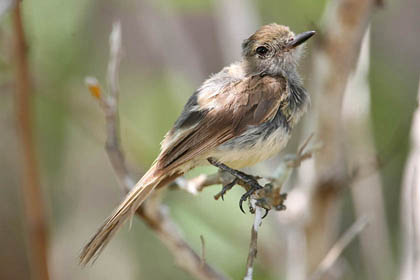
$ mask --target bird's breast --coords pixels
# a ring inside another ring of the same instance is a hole
[[[254,165],[259,162],[263,161],[279,153],[286,145],[290,137],[290,133],[283,127],[278,127],[274,129],[270,129],[268,126],[260,125],[246,131],[245,133],[226,142],[218,147],[212,156],[220,161],[233,168],[241,168]]]

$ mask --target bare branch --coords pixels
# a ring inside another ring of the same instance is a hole
[[[247,260],[246,269],[246,273],[244,279],[245,280],[252,280],[253,278],[253,273],[254,261],[257,255],[257,249],[258,231],[260,226],[261,226],[264,209],[258,206],[256,206],[256,201],[252,199],[251,203],[252,203],[255,210],[254,221],[254,223],[251,229],[251,238],[249,247],[249,251]]]
[[[420,194],[419,188],[420,184],[420,82],[419,80],[418,101],[417,108],[414,114],[411,131],[411,151],[405,168],[402,186],[401,211],[403,251],[402,258],[400,275],[399,280],[411,280],[420,279]]]
[[[98,101],[105,114],[106,120],[106,150],[113,168],[125,193],[129,192],[135,181],[129,173],[122,150],[119,139],[118,102],[119,89],[118,84],[118,72],[121,50],[121,28],[119,23],[115,23],[110,38],[110,44],[111,48],[108,69],[108,83],[110,91],[108,96],[103,96],[99,83],[93,78],[87,78],[86,83],[91,93]],[[206,263],[200,257],[188,244],[182,237],[176,224],[172,221],[166,208],[160,204],[159,194],[155,194],[136,212],[137,216],[141,218],[158,236],[161,241],[173,255],[178,265],[183,269],[198,279],[208,280],[211,279],[227,279],[222,275]]]
[[[257,253],[257,249],[258,231],[264,217],[263,210],[274,208],[278,210],[284,210],[283,203],[287,196],[285,194],[281,194],[282,187],[288,179],[293,169],[299,166],[301,162],[309,158],[319,149],[319,145],[316,145],[307,149],[308,146],[313,137],[312,133],[299,148],[296,155],[290,155],[284,159],[284,164],[280,165],[281,171],[277,171],[278,176],[275,178],[266,178],[274,184],[274,188],[267,187],[267,185],[261,190],[256,192],[251,201],[251,207],[255,210],[254,223],[251,232],[251,236],[246,268],[246,274],[243,280],[253,280],[253,271],[254,263]],[[264,208],[260,207],[264,205]]]
[[[318,267],[309,279],[312,280],[318,280],[322,278],[328,270],[332,268],[332,267],[344,250],[350,243],[359,233],[363,231],[368,224],[369,220],[366,216],[362,216],[345,232],[329,251]]]
[[[318,127],[317,132],[324,146],[323,152],[316,157],[318,180],[325,181],[332,177],[338,182],[342,183],[345,179],[345,158],[342,145],[342,125],[340,121],[342,112],[343,97],[348,79],[356,64],[363,36],[368,26],[372,12],[377,4],[375,0],[341,0],[330,2],[326,9],[317,46],[313,52],[313,66],[311,78],[311,93],[314,98],[315,112],[318,116]],[[329,110],[324,110],[327,103]]]
[[[153,229],[163,244],[166,246],[173,256],[177,265],[197,279],[208,280],[212,279],[217,280],[226,279],[228,278],[218,272],[205,262],[203,262],[202,257],[195,252],[183,238],[178,227],[169,216],[168,209],[166,206],[160,204],[160,198],[159,194],[154,193],[143,206],[136,212],[152,230]]]
[[[206,187],[219,184],[223,184],[223,179],[220,173],[217,173],[209,175],[205,174],[201,174],[195,178],[189,179],[182,177],[177,178],[171,185],[194,195],[195,195],[202,191]]]
[[[368,77],[369,71],[370,47],[370,28],[365,33],[355,72],[350,78],[345,92],[343,104],[343,121],[347,129],[345,131],[346,154],[348,158],[349,166],[357,168],[351,175],[350,189],[356,217],[360,217],[367,214],[372,218],[370,225],[360,236],[360,247],[365,268],[369,279],[384,279],[388,276],[388,272],[383,269],[384,265],[391,264],[392,262],[389,245],[388,229],[385,214],[382,187],[379,171],[380,167],[376,160],[375,154],[377,154],[374,143],[372,133],[372,127],[370,117],[370,91]]]
[[[24,205],[28,244],[29,258],[31,269],[31,278],[41,280],[49,280],[48,265],[48,233],[42,192],[39,177],[38,166],[35,149],[32,125],[33,116],[32,111],[31,101],[33,90],[30,77],[27,53],[27,49],[20,7],[20,3],[16,3],[12,14],[14,37],[16,68],[16,76],[15,87],[16,89],[15,100],[17,124],[22,150],[22,192]]]
[[[319,33],[318,42],[312,53],[313,57],[313,66],[310,74],[311,80],[310,91],[314,99],[314,109],[312,113],[317,121],[317,132],[323,145],[322,152],[318,153],[315,162],[315,166],[309,173],[315,177],[308,191],[311,209],[307,209],[312,215],[305,229],[307,235],[309,271],[313,270],[327,251],[334,237],[339,216],[337,197],[340,189],[349,185],[349,178],[347,170],[347,160],[343,143],[344,127],[341,121],[343,98],[347,82],[350,75],[354,70],[360,50],[361,42],[370,21],[371,16],[377,5],[377,0],[330,0],[324,13],[322,28]]]
[[[202,254],[201,257],[202,262],[201,263],[203,267],[206,262],[206,255],[205,244],[205,240],[203,236],[204,235],[200,235],[201,245]]]
[[[267,208],[275,208],[283,203],[284,196],[280,194],[281,188],[288,179],[293,169],[299,167],[302,162],[312,157],[321,147],[320,143],[316,143],[312,146],[308,147],[313,137],[313,133],[307,138],[299,148],[296,154],[288,154],[283,158],[282,162],[278,168],[274,177],[265,177],[263,178],[271,182],[274,188],[265,188],[258,192],[253,196],[261,202],[261,199],[265,199],[268,204],[264,203]],[[201,174],[195,178],[189,179],[182,177],[176,179],[171,185],[173,187],[178,188],[194,195],[195,195],[202,191],[206,187],[220,184],[225,186],[227,184],[232,183],[235,177],[227,172],[220,172],[208,175],[206,174]],[[250,186],[239,180],[234,183],[241,186],[247,190]],[[213,196],[217,201],[224,193],[222,191]],[[257,177],[257,179],[262,179],[261,177]]]
[[[119,21],[113,24],[113,28],[109,38],[110,50],[110,57],[108,65],[107,74],[107,80],[109,88],[110,96],[112,99],[108,101],[109,105],[110,106],[114,105],[112,101],[117,102],[119,94],[119,69],[121,57],[122,40],[121,35],[121,25]]]

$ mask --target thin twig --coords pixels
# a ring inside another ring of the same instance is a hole
[[[111,48],[108,69],[108,75],[109,95],[105,97],[102,93],[101,88],[96,79],[92,78],[85,79],[91,93],[98,101],[105,114],[106,120],[106,149],[108,156],[122,187],[127,194],[135,182],[129,173],[119,139],[118,102],[119,89],[118,84],[118,71],[121,52],[121,27],[119,23],[115,23],[110,38],[110,42]],[[178,265],[197,279],[227,279],[221,274],[202,260],[198,254],[194,251],[182,237],[176,224],[172,221],[166,208],[160,202],[158,195],[153,195],[136,213],[157,235],[163,244],[167,247],[174,257]]]
[[[254,261],[257,255],[257,246],[258,234],[259,226],[260,228],[262,222],[262,218],[264,214],[264,209],[260,207],[255,205],[255,201],[250,202],[253,203],[253,207],[255,210],[254,221],[253,225],[251,229],[251,238],[250,242],[248,255],[246,267],[246,273],[244,279],[245,280],[251,280],[253,279],[253,275]]]
[[[283,203],[287,196],[281,193],[282,186],[287,182],[292,170],[300,165],[302,161],[311,158],[313,154],[319,150],[319,144],[317,144],[312,147],[308,148],[306,152],[305,151],[313,137],[313,134],[310,135],[299,148],[296,155],[290,155],[288,159],[284,159],[284,164],[280,166],[283,171],[277,171],[278,176],[275,178],[266,178],[274,184],[277,191],[267,191],[267,187],[264,187],[263,192],[259,192],[254,197],[259,194],[263,193],[263,199],[259,198],[257,199],[251,199],[251,205],[253,209],[255,209],[254,223],[252,229],[246,268],[246,272],[244,280],[253,280],[253,275],[254,263],[257,253],[258,230],[261,225],[265,209],[259,206],[257,206],[263,202],[268,203],[268,206],[276,205],[284,207]],[[286,208],[279,207],[278,210],[283,210]]]
[[[322,278],[332,267],[344,250],[356,236],[362,232],[368,224],[369,220],[367,216],[361,216],[340,238],[329,251],[318,267],[315,271],[310,278],[310,280],[318,280]]]
[[[202,191],[206,187],[221,184],[223,184],[223,178],[219,172],[209,175],[205,174],[201,174],[196,177],[189,179],[184,178],[186,177],[180,177],[175,180],[170,186],[173,187],[183,190],[194,195],[195,195]]]
[[[154,231],[162,243],[166,246],[173,256],[177,265],[184,270],[197,279],[206,280],[217,280],[228,279],[208,264],[202,261],[202,257],[196,253],[184,239],[178,227],[171,218],[168,212],[168,208],[160,203],[160,195],[153,194],[148,200],[136,213],[136,215],[141,217],[146,224]]]
[[[205,244],[205,240],[203,236],[204,235],[200,235],[201,245],[201,250],[202,254],[201,257],[202,263],[201,261],[202,268],[206,262],[206,253]]]
[[[17,125],[22,148],[22,191],[24,203],[29,253],[29,260],[31,268],[31,278],[39,280],[49,280],[47,251],[48,241],[47,226],[42,192],[39,180],[38,166],[35,149],[32,125],[33,116],[32,111],[31,101],[33,89],[30,78],[27,54],[27,49],[24,32],[20,7],[21,3],[17,3],[13,10],[12,18],[13,22],[16,68],[16,78],[15,85],[16,91],[15,98]]]

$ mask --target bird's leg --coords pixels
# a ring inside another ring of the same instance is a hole
[[[242,212],[245,213],[242,206],[243,202],[245,201],[256,191],[263,188],[258,182],[254,176],[244,173],[244,172],[233,169],[224,164],[219,162],[213,158],[208,158],[209,163],[215,166],[224,171],[229,173],[235,177],[237,179],[241,181],[245,184],[249,186],[249,188],[245,194],[243,194],[239,201],[239,206]],[[233,186],[236,182],[231,186],[229,186],[229,188],[233,187]]]

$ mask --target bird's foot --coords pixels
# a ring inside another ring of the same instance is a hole
[[[273,209],[279,211],[286,210],[286,207],[284,203],[287,198],[287,193],[280,193],[280,190],[277,188],[273,188],[273,185],[267,184],[261,189],[256,191],[253,197],[255,201],[254,205],[250,204],[250,212],[254,213],[255,211],[254,207],[257,206],[262,208],[266,210],[266,212],[263,218],[267,215],[269,211]]]
[[[220,198],[222,198],[222,200],[224,200],[224,196],[228,190],[229,191],[238,181],[238,180],[236,177],[234,180],[229,183],[223,185],[222,190],[213,197],[217,200]]]
[[[213,165],[219,168],[219,169],[228,173],[236,178],[230,183],[224,186],[221,192],[214,197],[223,197],[227,190],[231,189],[234,185],[238,183],[243,183],[240,185],[244,185],[247,189],[246,193],[242,195],[239,201],[239,205],[241,212],[245,213],[242,206],[244,201],[245,201],[258,190],[263,189],[263,187],[258,183],[257,178],[251,175],[245,173],[241,171],[233,169],[224,164],[219,162],[212,158],[208,158],[208,161]]]
[[[247,201],[251,196],[259,190],[263,189],[263,187],[259,185],[255,178],[251,179],[254,180],[256,183],[257,184],[253,183],[253,184],[249,190],[242,195],[239,201],[239,207],[242,212],[245,213],[245,212],[243,209],[243,202]],[[250,205],[250,212],[253,213],[254,213],[255,210],[253,208],[251,204]],[[267,214],[267,213],[263,216],[265,217]]]
[[[255,213],[255,207],[257,206],[265,209],[266,212],[263,218],[267,216],[268,212],[272,209],[279,211],[287,209],[284,203],[287,197],[286,193],[280,194],[280,188],[274,188],[272,184],[268,184],[261,186],[258,182],[259,178],[231,168],[220,162],[212,158],[208,158],[208,161],[213,165],[217,167],[222,171],[232,175],[234,179],[229,183],[224,185],[222,189],[215,197],[217,199],[222,196],[229,190],[236,184],[238,184],[246,188],[247,191],[240,197],[239,204],[240,209],[244,214],[243,206],[243,202],[250,200],[250,206],[249,208],[251,213]]]

